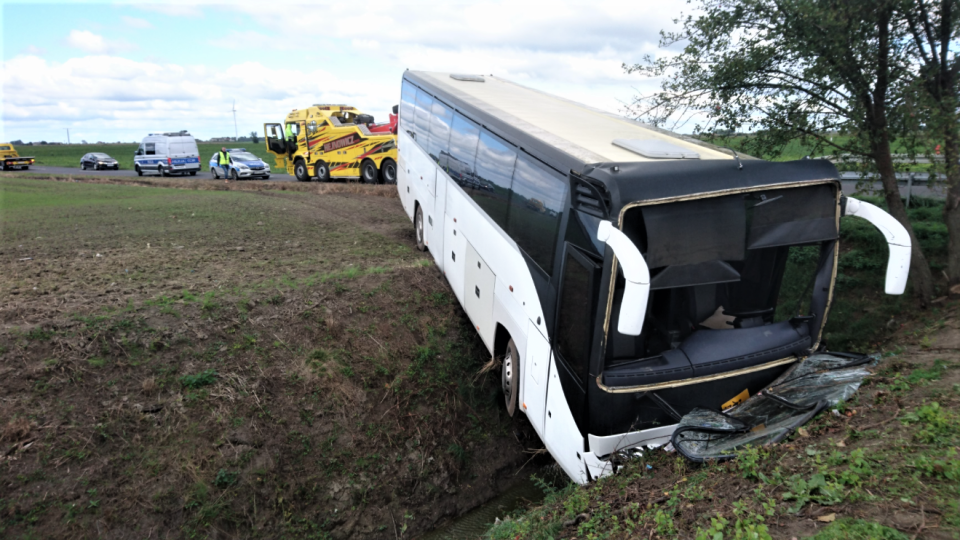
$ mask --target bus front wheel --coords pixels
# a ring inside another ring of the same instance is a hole
[[[520,358],[514,341],[511,339],[508,344],[503,359],[501,367],[502,375],[502,387],[504,394],[507,411],[511,418],[515,414],[517,406],[519,385],[519,370]]]
[[[426,250],[422,207],[418,205],[416,209],[415,220],[415,228],[417,248],[420,252]]]

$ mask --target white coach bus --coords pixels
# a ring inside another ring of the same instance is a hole
[[[429,250],[491,354],[502,359],[502,383],[508,412],[524,412],[554,458],[575,482],[587,482],[611,471],[610,457],[620,450],[659,446],[668,441],[679,418],[697,406],[719,411],[764,388],[789,367],[818,348],[832,297],[837,264],[839,220],[844,213],[867,218],[885,233],[890,247],[886,289],[891,295],[904,292],[911,249],[905,229],[877,207],[841,195],[838,171],[827,161],[809,160],[781,163],[740,159],[730,152],[494,77],[408,71],[403,74],[400,113],[398,190],[403,205],[415,226],[418,248]],[[781,282],[790,250],[812,245],[819,255],[809,276],[803,313],[777,313]]]

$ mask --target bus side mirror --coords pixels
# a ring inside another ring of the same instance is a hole
[[[903,225],[889,214],[872,204],[849,197],[845,197],[844,215],[860,217],[870,222],[884,235],[888,244],[889,254],[885,285],[885,293],[891,295],[899,295],[904,293],[907,282],[911,258],[912,240]]]
[[[635,336],[640,335],[642,330],[650,292],[650,278],[649,269],[644,259],[637,248],[629,238],[619,230],[614,227],[610,221],[605,220],[600,222],[597,235],[598,240],[606,243],[613,251],[623,270],[626,283],[621,305],[617,329],[621,334]]]

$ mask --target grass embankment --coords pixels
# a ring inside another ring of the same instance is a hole
[[[207,191],[54,182],[3,176],[0,181],[0,456],[0,538],[61,538],[100,535],[122,537],[234,535],[244,537],[409,537],[492,496],[526,459],[499,404],[496,377],[472,379],[485,359],[481,343],[427,257],[413,249],[412,227],[395,199],[349,194]]]
[[[18,153],[23,156],[31,156],[35,158],[37,165],[41,165],[61,167],[79,167],[80,159],[86,154],[92,152],[100,152],[105,153],[118,160],[121,169],[134,170],[134,155],[139,146],[139,142],[132,144],[124,144],[52,145],[16,146]],[[248,142],[234,143],[198,143],[198,149],[200,156],[202,170],[206,170],[211,156],[225,146],[229,148],[245,148],[250,152],[259,157],[274,170],[279,170],[275,165],[274,156],[266,151],[265,142],[261,141],[257,143]]]
[[[958,300],[944,297],[922,312],[911,296],[883,295],[887,250],[883,237],[866,221],[848,218],[841,221],[841,252],[836,290],[824,337],[831,350],[886,351],[874,375],[849,402],[840,405],[835,413],[823,413],[785,443],[752,450],[730,463],[695,465],[676,455],[653,450],[616,475],[587,486],[552,490],[544,503],[490,530],[489,537],[497,539],[552,538],[754,538],[794,538],[812,535],[821,540],[862,539],[960,538],[960,414],[956,413],[960,400],[960,325],[957,321]],[[938,277],[946,255],[946,230],[942,220],[942,201],[914,199],[908,214]],[[810,294],[804,272],[813,268],[819,252],[814,247],[792,252],[780,297],[783,304],[777,316],[783,320],[795,312],[798,299]]]

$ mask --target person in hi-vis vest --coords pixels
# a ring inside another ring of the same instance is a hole
[[[223,170],[224,178],[229,178],[230,164],[230,155],[228,151],[223,146],[218,154],[218,163],[222,170]]]

